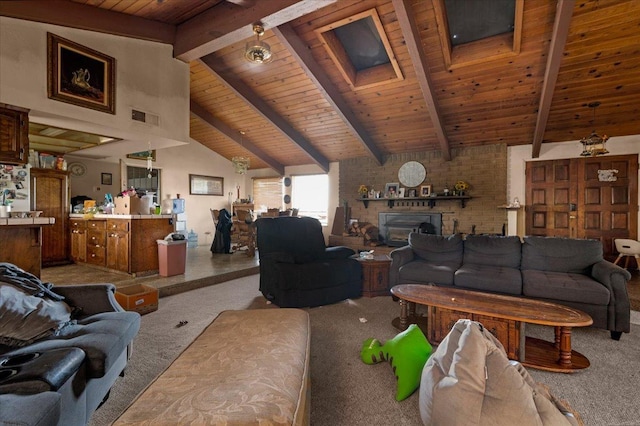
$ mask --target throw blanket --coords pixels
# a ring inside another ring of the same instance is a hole
[[[5,262],[1,262],[0,265],[0,281],[11,284],[21,289],[32,296],[41,297],[47,297],[53,300],[58,301],[64,300],[64,297],[55,293],[50,289],[54,288],[52,283],[44,283],[37,277],[31,273],[27,272],[13,264]]]

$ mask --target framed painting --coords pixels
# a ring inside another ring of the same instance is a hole
[[[115,114],[115,59],[92,49],[51,33],[47,33],[47,68],[48,98],[108,113]]]
[[[127,158],[143,160],[147,160],[150,156],[152,160],[152,161],[156,161],[156,150],[153,150],[149,151],[144,151],[132,153],[126,155]]]
[[[224,178],[220,177],[207,176],[201,175],[189,174],[189,186],[191,195],[211,195],[222,196],[224,192]]]
[[[101,184],[104,185],[112,185],[113,183],[112,177],[112,173],[101,173]]]

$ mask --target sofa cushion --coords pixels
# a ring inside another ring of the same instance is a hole
[[[577,302],[595,305],[608,305],[610,298],[610,292],[605,286],[589,277],[585,275],[579,274],[529,270],[522,271],[523,281],[523,294],[528,297],[550,299],[561,301]]]
[[[524,240],[522,251],[522,259],[521,270],[529,269],[556,272],[568,272],[582,274],[590,274],[591,266],[596,263],[603,260],[603,254],[602,243],[597,240],[574,239],[554,237],[549,237],[527,236]]]
[[[465,263],[454,273],[454,285],[458,287],[462,287],[470,289],[475,289],[484,291],[518,295],[522,295],[522,281],[520,269],[501,266],[491,266],[479,264],[471,264]]]
[[[64,328],[60,334],[34,343],[26,348],[22,348],[14,353],[21,352],[44,351],[56,348],[76,347],[82,349],[87,357],[87,376],[94,378],[103,377],[116,361],[136,335],[140,326],[140,315],[135,312],[106,312],[97,314],[78,320],[76,324]]]
[[[440,285],[448,285],[450,286],[454,284],[454,274],[459,263],[454,261],[450,262],[444,262],[439,264],[428,262],[424,260],[415,260],[404,265],[399,268],[399,284],[418,282],[419,283],[432,283]]]
[[[29,395],[7,394],[0,394],[0,407],[10,407],[10,409],[0,409],[0,425],[54,426],[59,424],[61,409],[62,394],[56,392],[48,391]]]
[[[521,242],[519,237],[515,236],[494,236],[468,235],[464,241],[464,248],[463,265],[470,263],[491,266],[501,266],[511,268],[519,268],[521,260]]]
[[[16,347],[25,346],[37,340],[56,333],[71,322],[71,308],[63,301],[53,300],[45,296],[43,297],[29,294],[21,288],[7,283],[0,283],[0,344]]]
[[[463,242],[461,236],[457,234],[446,236],[428,234],[414,233],[410,233],[408,241],[412,249],[419,259],[438,264],[455,265],[454,268],[456,268],[462,263],[463,251]]]

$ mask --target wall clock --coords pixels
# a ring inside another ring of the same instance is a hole
[[[424,166],[420,163],[416,161],[409,161],[402,165],[399,170],[398,175],[399,180],[401,184],[407,187],[415,187],[421,184],[424,180],[426,176],[426,171]]]
[[[68,170],[70,171],[71,175],[71,176],[78,177],[84,175],[86,172],[86,167],[84,164],[77,162],[73,162],[68,165]]]

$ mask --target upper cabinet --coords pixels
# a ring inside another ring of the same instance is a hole
[[[28,132],[29,121],[28,118],[29,110],[24,108],[8,105],[0,102],[0,163],[15,164],[26,164],[28,160],[29,145]]]

